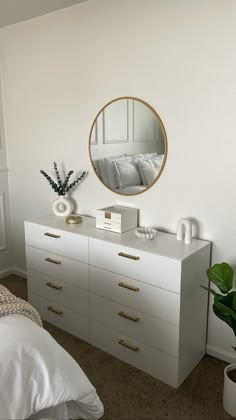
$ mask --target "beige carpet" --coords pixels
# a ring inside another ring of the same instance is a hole
[[[177,391],[146,374],[136,369],[100,350],[45,322],[45,327],[51,334],[78,362],[96,388],[99,396],[103,402],[105,409],[104,419],[111,420],[160,420],[164,419],[175,420],[180,419],[213,420],[228,419],[232,418],[223,410],[222,403],[223,371],[226,364],[209,356],[205,356],[199,364]],[[12,276],[0,281],[15,294],[25,299],[27,298],[26,281],[15,276]]]

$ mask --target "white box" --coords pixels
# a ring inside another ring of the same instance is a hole
[[[138,209],[120,206],[112,206],[96,210],[96,228],[103,229],[119,233],[122,233],[137,227],[138,223]]]

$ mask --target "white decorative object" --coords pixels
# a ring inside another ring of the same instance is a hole
[[[60,216],[66,217],[70,215],[73,211],[73,205],[70,199],[64,196],[59,196],[55,202],[53,204],[52,208],[55,215]]]
[[[229,372],[236,369],[236,364],[229,364],[224,370],[224,380],[223,401],[223,406],[226,411],[233,417],[235,418],[236,416],[236,397],[235,399],[236,393],[236,383],[231,380],[228,375]]]
[[[190,220],[188,219],[183,218],[178,221],[177,228],[177,240],[183,240],[183,237],[186,244],[190,244],[192,241],[192,224]]]
[[[120,235],[95,228],[95,219],[83,216],[83,223],[71,226],[65,223],[64,219],[51,215],[33,219],[25,224],[25,231],[29,301],[39,312],[42,318],[126,362],[148,373],[162,381],[176,388],[180,385],[205,354],[208,296],[199,286],[208,284],[206,271],[209,266],[211,243],[193,238],[191,247],[185,246],[172,234],[160,232],[156,241],[137,240],[132,230]],[[192,316],[193,312],[197,312],[197,317]],[[194,273],[193,277],[188,273]]]
[[[96,210],[96,228],[103,229],[119,233],[122,233],[137,227],[138,219],[138,210],[134,208],[119,206],[112,206]]]
[[[146,239],[150,240],[155,238],[157,236],[158,232],[156,229],[148,228],[139,228],[135,230],[135,234],[138,238],[142,239]]]
[[[58,195],[58,199],[54,203],[52,208],[55,215],[60,216],[66,217],[72,213],[74,207],[71,201],[66,197],[69,191],[71,190],[78,184],[87,176],[87,172],[83,171],[73,182],[70,182],[71,175],[75,172],[71,169],[63,181],[61,177],[58,170],[57,163],[54,161],[53,165],[56,177],[56,181],[52,179],[50,175],[47,174],[44,170],[40,170],[40,172],[46,179],[49,183],[52,188]]]

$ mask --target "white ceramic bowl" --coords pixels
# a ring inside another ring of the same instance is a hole
[[[148,228],[138,228],[135,230],[135,234],[138,238],[143,239],[149,239],[147,240],[153,239],[157,236],[158,232],[156,229]]]

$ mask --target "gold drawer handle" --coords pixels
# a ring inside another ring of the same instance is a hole
[[[119,282],[118,285],[119,286],[133,291],[138,292],[140,289],[137,287],[132,286],[124,283],[123,282]]]
[[[59,238],[62,236],[48,232],[47,232],[45,233],[44,234],[44,235],[50,237],[55,238]]]
[[[50,305],[47,309],[52,312],[58,315],[63,315],[63,311],[61,310],[57,310],[55,309],[51,306]]]
[[[119,252],[118,255],[119,256],[134,260],[139,260],[140,258],[139,256],[135,256],[121,252]]]
[[[119,344],[130,349],[130,350],[137,351],[139,350],[139,347],[138,346],[134,346],[130,344],[125,342],[125,341],[121,339],[121,340],[118,341]]]
[[[56,260],[52,259],[49,257],[45,259],[45,261],[58,265],[62,264],[61,263],[61,261]]]
[[[62,290],[63,288],[64,287],[60,286],[54,284],[50,282],[49,282],[47,283],[46,284],[46,285],[54,289],[58,290]]]
[[[117,314],[120,316],[130,320],[134,322],[138,322],[139,320],[139,318],[131,315],[129,315],[122,311],[121,311]]]

